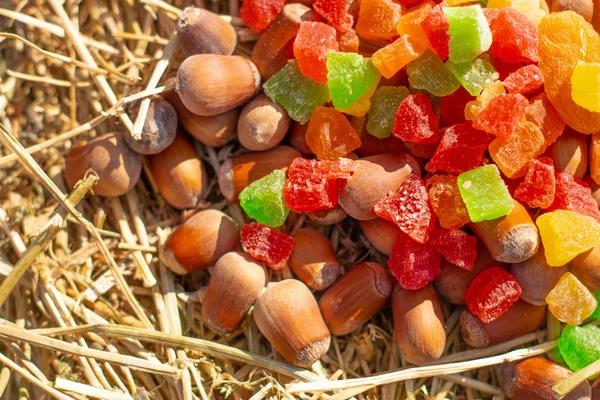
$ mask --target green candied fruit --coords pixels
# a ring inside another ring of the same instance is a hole
[[[371,99],[371,107],[368,112],[368,116],[366,128],[368,133],[375,137],[382,139],[389,137],[392,133],[396,112],[400,104],[410,93],[406,87],[400,87],[384,86],[377,89]]]
[[[463,173],[458,176],[457,184],[462,198],[466,206],[470,218],[472,222],[477,222],[495,219],[506,215],[510,213],[514,206],[514,202],[505,184],[500,175],[498,168],[493,164],[489,164]]]
[[[284,108],[292,119],[302,124],[306,124],[309,120],[314,110],[317,106],[323,105],[329,101],[329,92],[326,84],[320,84],[308,78],[302,74],[295,60],[291,60],[278,73],[274,75],[263,84],[264,93]]]
[[[381,75],[370,59],[355,53],[350,53],[336,52],[331,50],[327,52],[326,64],[328,72],[327,77],[329,91],[333,105],[336,109],[341,110],[347,109],[356,101],[368,92],[379,82]]]
[[[472,60],[489,49],[492,43],[492,34],[487,21],[481,7],[476,5],[461,7],[445,7],[443,11],[449,23],[449,59],[455,63],[461,63],[468,62]]]
[[[446,66],[442,60],[431,50],[427,49],[425,53],[420,57],[407,65],[408,80],[411,86],[416,89],[422,89],[438,97],[442,97],[447,96],[453,93],[460,87],[460,83]]]
[[[568,367],[574,371],[579,370],[587,366],[600,359],[600,328],[592,325],[588,325],[583,327],[575,326],[568,326],[562,331],[558,347],[561,355]]]
[[[478,58],[473,61],[459,64],[456,64],[448,60],[445,65],[467,91],[473,96],[477,96],[488,86],[499,78],[499,74],[495,70],[491,63],[485,60]]]
[[[286,181],[286,177],[284,172],[280,170],[275,170],[270,174],[254,182],[243,190],[239,196],[240,204],[248,216],[260,223],[272,227],[279,227],[284,223],[289,213],[289,209],[285,205],[282,192]]]

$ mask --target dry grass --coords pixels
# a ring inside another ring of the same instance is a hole
[[[348,399],[449,398],[459,399],[504,398],[494,365],[548,351],[556,345],[543,330],[488,349],[471,350],[459,339],[458,310],[444,303],[449,341],[444,356],[436,366],[407,368],[393,341],[390,308],[383,309],[361,332],[333,339],[329,353],[307,371],[285,364],[258,331],[251,317],[235,332],[223,339],[205,328],[199,311],[209,272],[177,278],[158,261],[157,251],[170,229],[192,214],[176,212],[163,201],[147,172],[132,192],[118,199],[87,198],[79,204],[67,195],[62,173],[65,154],[75,141],[117,130],[138,132],[147,102],[142,101],[141,114],[134,122],[122,112],[122,105],[163,91],[162,83],[175,72],[180,61],[173,21],[188,2],[177,0],[172,4],[157,0],[85,0],[78,2],[0,0],[0,141],[0,275],[5,276],[0,291],[0,399],[173,399],[254,398]],[[345,268],[367,258],[384,263],[386,258],[371,248],[355,222],[346,221],[330,227],[315,226],[329,236]],[[219,195],[214,176],[223,160],[241,150],[233,144],[217,149],[197,145],[198,152],[212,170],[211,194],[201,208],[220,208],[242,223],[244,218],[238,206],[226,204]],[[196,4],[221,14],[235,25],[241,39],[237,52],[247,56],[255,38],[237,19],[238,1],[196,0]],[[287,232],[312,222],[293,214],[282,229]],[[279,280],[291,272],[272,273],[271,279]]]

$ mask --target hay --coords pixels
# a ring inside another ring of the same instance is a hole
[[[174,20],[188,3],[177,0],[172,5],[160,0],[126,0],[40,1],[31,3],[1,0],[0,9],[0,97],[1,146],[0,161],[0,275],[7,276],[19,266],[24,274],[19,280],[4,279],[3,287],[12,291],[0,309],[0,399],[46,399],[207,399],[220,398],[381,399],[418,398],[445,399],[504,398],[494,366],[508,359],[517,359],[548,351],[555,346],[544,330],[487,349],[469,350],[459,337],[458,310],[445,303],[448,341],[443,358],[434,366],[407,369],[394,342],[390,310],[388,306],[360,331],[343,337],[333,337],[330,352],[307,371],[285,364],[258,331],[250,315],[239,330],[223,338],[204,328],[200,308],[209,271],[182,278],[173,275],[157,259],[157,250],[170,230],[194,212],[179,213],[164,202],[147,172],[131,193],[116,199],[88,197],[76,208],[66,197],[67,192],[62,175],[65,154],[74,142],[117,130],[138,132],[148,106],[143,100],[138,118],[133,122],[122,110],[123,105],[161,92],[181,61],[174,32]],[[366,258],[384,263],[387,259],[370,246],[355,221],[348,219],[330,227],[317,226],[303,216],[291,215],[283,229],[286,233],[310,224],[329,236],[345,269]],[[238,206],[225,203],[218,192],[215,173],[226,158],[242,150],[235,144],[216,149],[197,144],[198,153],[211,169],[210,195],[198,208],[220,208],[241,223],[245,218]],[[255,37],[238,19],[239,2],[197,0],[195,4],[221,14],[235,26],[241,40],[235,53],[248,56]],[[50,223],[54,213],[69,222],[60,230]],[[289,269],[272,273],[272,281],[291,276]],[[538,344],[530,350],[510,350]]]

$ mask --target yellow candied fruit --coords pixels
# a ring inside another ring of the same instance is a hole
[[[548,13],[547,5],[545,4],[545,0],[489,0],[487,7],[490,8],[496,8],[511,7],[519,11],[525,15],[537,25],[539,25],[541,21]]]
[[[352,116],[359,117],[366,115],[371,106],[370,100],[374,93],[377,88],[377,83],[366,93],[356,101],[350,105],[351,106],[344,110],[339,110],[341,112]]]
[[[578,326],[595,311],[598,304],[594,295],[571,273],[567,271],[560,279],[554,288],[550,291],[545,300],[548,304],[548,309],[557,319],[570,325]]]
[[[571,92],[573,100],[576,104],[593,112],[600,112],[600,63],[588,63],[580,61],[574,69],[571,78]]]
[[[466,106],[464,111],[465,115],[465,119],[469,121],[473,121],[479,114],[489,103],[493,97],[497,95],[507,93],[503,85],[500,81],[495,81],[486,87],[482,92],[477,98],[476,100],[468,102]]]

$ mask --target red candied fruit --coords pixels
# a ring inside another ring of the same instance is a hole
[[[448,5],[443,1],[432,8],[427,16],[420,24],[423,29],[426,33],[428,40],[440,59],[443,60],[447,59],[449,55],[449,41],[450,37],[448,32],[449,28],[449,22],[444,13],[443,10]]]
[[[523,62],[528,63],[536,62],[539,60],[538,53],[538,30],[536,24],[523,14],[517,10],[511,7],[504,7],[499,11],[497,16],[491,19],[490,26],[493,38],[491,49],[492,53],[504,61],[511,63]]]
[[[442,135],[442,138],[435,153],[426,166],[426,170],[430,172],[442,171],[457,175],[482,165],[484,154],[492,138],[485,132],[475,129],[469,121],[465,123],[454,125],[445,129]]]
[[[459,267],[469,271],[473,268],[477,255],[477,240],[475,236],[468,235],[467,233],[459,229],[453,230],[448,230],[440,228],[435,228],[430,234],[429,240],[426,244],[430,247],[441,253],[447,261]]]
[[[583,181],[565,172],[556,172],[556,191],[554,201],[545,211],[564,210],[569,210],[584,215],[591,216],[600,222],[600,213],[597,202],[593,198],[590,186]]]
[[[351,176],[354,166],[354,164],[352,160],[342,158],[337,161],[322,161],[310,160],[302,158],[297,158],[291,163],[287,173],[287,180],[283,190],[283,195],[284,201],[287,207],[296,212],[310,212],[331,209],[337,206],[338,202],[339,184],[337,179],[347,179]]]
[[[244,0],[239,11],[239,15],[242,21],[255,33],[260,33],[266,29],[275,19],[282,10],[285,4],[285,0]]]
[[[316,0],[313,4],[313,8],[319,15],[325,19],[332,25],[340,31],[344,32],[349,30],[353,24],[353,16],[348,12],[349,6],[349,0]]]
[[[283,268],[292,253],[294,246],[294,239],[291,237],[265,225],[254,222],[243,226],[241,230],[241,241],[244,251],[254,258],[263,261],[270,267],[275,270]]]
[[[423,94],[414,94],[406,97],[400,104],[396,113],[392,135],[408,142],[422,144],[427,144],[436,143],[439,138],[439,122],[433,110],[430,98]]]
[[[401,232],[392,249],[388,263],[389,268],[398,281],[401,287],[408,290],[417,290],[425,286],[434,280],[436,276],[440,274],[441,257],[440,253],[424,244],[417,243]]]
[[[511,93],[516,93],[527,94],[533,92],[542,86],[544,82],[544,78],[541,72],[537,66],[532,64],[520,68],[509,75],[503,82],[504,87]]]
[[[483,322],[488,323],[494,321],[508,310],[519,298],[521,294],[521,288],[516,279],[508,272],[500,267],[494,266],[483,271],[476,276],[467,289],[465,297],[465,301],[467,308]]]
[[[441,120],[444,124],[451,125],[459,124],[465,122],[464,110],[468,102],[474,101],[476,97],[471,95],[462,85],[458,90],[448,96],[443,97],[441,101]]]
[[[294,55],[297,61],[301,73],[314,81],[325,84],[327,81],[326,52],[329,50],[338,50],[338,43],[336,37],[336,29],[324,23],[318,22],[310,22],[304,21],[301,24],[293,44]]]
[[[524,202],[531,208],[549,208],[555,199],[556,183],[554,165],[552,159],[548,157],[541,157],[539,158],[530,160],[527,167],[527,171],[524,179],[514,191],[514,198]]]
[[[420,243],[425,243],[434,227],[436,218],[434,211],[429,202],[429,196],[424,182],[417,174],[411,174],[407,179],[395,193],[391,193],[377,203],[374,208],[374,212],[379,216],[396,224],[405,233],[414,240]]]
[[[492,98],[488,105],[479,113],[473,123],[474,128],[484,131],[499,137],[508,137],[513,134],[519,121],[523,118],[529,104],[527,98],[520,94],[498,94]]]
[[[503,81],[511,74],[523,67],[523,63],[511,63],[503,61],[499,57],[493,56],[491,62],[494,68],[499,75],[499,81]]]

